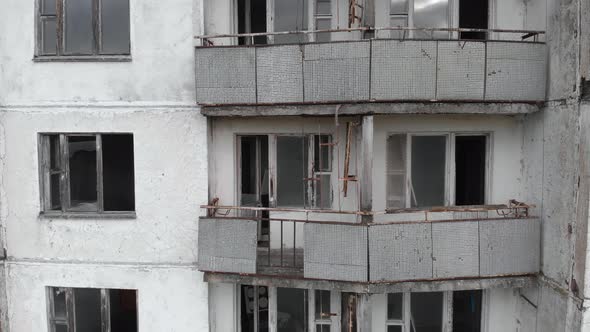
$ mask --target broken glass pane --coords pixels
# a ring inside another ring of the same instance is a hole
[[[101,54],[130,54],[130,23],[129,0],[101,0],[101,27],[102,31],[101,35],[102,39],[102,43]]]
[[[411,180],[411,197],[412,207],[421,207],[445,206],[445,184],[446,162],[446,136],[413,136],[412,141]]]
[[[70,187],[70,210],[75,211],[97,211],[97,163],[96,140],[96,136],[70,136],[68,139],[69,163]]]
[[[284,206],[303,207],[307,199],[308,157],[308,138],[301,136],[279,136],[277,139],[277,202],[278,206]]]
[[[65,45],[66,53],[70,54],[89,55],[93,53],[94,38],[93,29],[92,0],[65,0]]]

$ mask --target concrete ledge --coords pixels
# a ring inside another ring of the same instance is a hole
[[[535,286],[538,282],[538,277],[534,275],[509,276],[492,278],[458,279],[440,280],[432,280],[412,281],[392,283],[370,283],[352,282],[332,281],[297,278],[291,278],[284,276],[278,277],[274,276],[221,273],[205,272],[203,281],[213,283],[224,283],[241,284],[276,287],[316,289],[334,290],[347,292],[364,293],[416,292],[452,291],[499,288],[526,288]]]
[[[529,114],[537,112],[543,107],[542,103],[496,102],[472,102],[468,101],[454,102],[406,102],[392,101],[390,102],[371,102],[340,104],[334,103],[291,104],[275,105],[271,104],[263,105],[202,105],[201,114],[211,117],[254,117],[277,116],[322,116],[347,115],[371,115],[414,114],[474,114],[497,115],[508,115]]]

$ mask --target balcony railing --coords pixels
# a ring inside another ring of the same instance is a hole
[[[240,208],[232,207],[207,207],[209,216],[200,218],[199,239],[199,269],[203,271],[265,276],[270,276],[371,283],[484,278],[535,275],[540,270],[540,224],[538,218],[529,216],[529,207],[525,205],[497,205],[491,206],[466,207],[424,211],[399,211],[395,213],[357,212],[347,212],[350,222],[330,222],[330,215],[337,215],[336,211],[285,210],[260,208],[242,208],[270,211],[270,218],[242,218],[218,215],[218,211],[230,212]],[[263,240],[258,227],[261,222],[270,223],[270,241]],[[373,215],[374,222],[367,223],[354,222],[355,216]],[[294,213],[306,216],[300,219],[285,217],[285,213]]]
[[[546,48],[543,31],[462,29],[374,28],[305,31],[198,36],[199,44],[196,48],[197,102],[206,105],[260,105],[328,103],[444,101],[501,102],[539,102],[545,100],[546,64]],[[452,39],[464,32],[485,32],[492,40]],[[323,33],[332,34],[340,39],[329,42],[313,43],[314,36]],[[286,36],[295,36],[289,44],[279,44]],[[253,44],[258,38],[265,38],[265,44]],[[361,39],[360,35],[371,35],[370,39]],[[441,33],[446,34],[447,38],[441,38]]]

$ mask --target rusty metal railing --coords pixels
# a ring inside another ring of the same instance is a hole
[[[315,36],[329,34],[360,32],[366,35],[355,39],[367,39],[366,36],[370,36],[370,39],[400,39],[398,40],[415,39],[450,40],[477,40],[470,38],[461,38],[461,33],[481,33],[485,36],[485,40],[493,41],[496,40],[519,40],[523,42],[538,42],[545,36],[545,31],[537,30],[497,29],[448,28],[429,28],[407,27],[360,27],[356,28],[311,30],[272,32],[225,34],[201,35],[193,37],[200,42],[200,47],[205,47],[218,46],[214,41],[224,39],[236,40],[243,39],[247,45],[263,44],[275,44],[275,37],[286,36],[299,36],[304,37],[298,43],[303,43],[314,42]],[[398,36],[394,37],[382,32],[397,32]],[[256,42],[262,37],[264,37],[264,43]],[[501,36],[510,36],[513,38],[502,39]],[[441,33],[447,33],[447,38],[441,35]],[[350,40],[347,37],[343,40]]]

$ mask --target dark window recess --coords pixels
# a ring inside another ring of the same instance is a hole
[[[482,297],[482,290],[476,290],[474,291],[457,291],[453,293],[453,332],[481,332],[481,319]]]
[[[488,9],[489,7],[488,0],[471,0],[467,1],[460,1],[459,8],[459,24],[460,28],[481,29],[488,29]],[[473,39],[484,40],[488,37],[486,32],[460,32],[460,39]]]
[[[37,56],[89,56],[130,55],[130,17],[129,0],[39,0],[37,40]]]
[[[104,211],[135,211],[134,183],[134,166],[133,135],[112,135],[102,134],[103,169]]]
[[[277,317],[284,317],[281,319],[277,320],[277,332],[294,332],[305,331],[308,323],[307,319],[308,315],[307,306],[307,290],[303,289],[285,288],[277,288]]]
[[[269,309],[268,288],[263,286],[251,286],[241,285],[241,330],[244,332],[264,332],[269,331]]]
[[[457,136],[455,148],[455,163],[456,173],[455,177],[456,197],[455,205],[480,205],[485,204],[486,164],[486,148],[487,136]]]
[[[414,136],[412,140],[411,166],[412,202],[411,206],[420,208],[440,206],[445,206],[445,183],[446,161],[446,136]]]
[[[242,34],[245,33],[262,33],[266,32],[266,27],[267,21],[266,0],[238,0],[238,33]],[[258,36],[253,38],[254,44],[266,44],[267,42],[266,36]],[[247,45],[252,44],[252,37],[240,37],[239,42],[240,45]]]
[[[48,310],[51,330],[57,332],[132,332],[137,331],[137,299],[135,290],[122,290],[86,288],[64,288],[50,287],[48,292],[49,300]]]
[[[443,325],[443,292],[432,292],[430,293],[411,293],[411,323],[410,321],[411,327],[410,331],[418,331],[429,332],[442,331]]]
[[[54,211],[83,213],[120,212],[130,212],[135,210],[134,183],[134,167],[133,136],[129,134],[52,134],[40,136],[40,155],[42,175],[42,201],[43,211]]]

